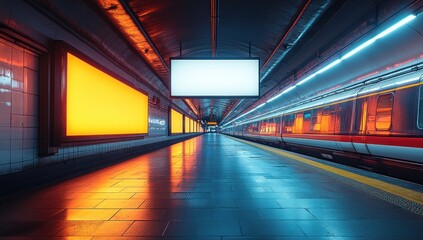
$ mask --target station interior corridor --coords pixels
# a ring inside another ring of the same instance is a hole
[[[258,148],[224,135],[209,133],[128,160],[93,172],[60,182],[19,193],[4,199],[0,206],[0,239],[194,239],[372,239],[423,239],[423,217],[349,186],[304,164]]]

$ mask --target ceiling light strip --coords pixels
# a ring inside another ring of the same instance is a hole
[[[284,90],[280,93],[266,101],[267,103],[271,102],[280,97],[286,93],[294,89],[298,86],[312,79],[317,75],[322,73],[337,65],[346,59],[350,57],[359,52],[365,48],[373,44],[377,40],[388,35],[406,24],[416,18],[416,14],[411,14],[401,20],[372,38],[360,45],[343,55],[342,57],[335,60],[319,70],[313,74],[305,78],[299,82]],[[223,125],[225,126],[246,115],[256,110],[260,107],[262,107],[265,103],[264,103],[249,111]],[[268,61],[264,64],[266,65]]]
[[[337,65],[343,61],[344,60],[354,55],[362,50],[367,47],[371,45],[377,40],[393,32],[397,29],[416,18],[416,15],[412,14],[406,17],[398,22],[367,41],[353,49],[345,54],[340,58],[335,60],[319,70],[313,74],[305,78],[299,82],[294,85],[268,100],[267,102],[270,102],[278,98],[283,95],[283,94],[304,83],[312,79],[317,75],[322,73]]]

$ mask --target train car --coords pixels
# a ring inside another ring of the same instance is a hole
[[[335,93],[283,111],[273,115],[245,121],[222,131],[227,134],[259,142],[275,145],[290,150],[301,152],[350,165],[372,170],[422,183],[423,177],[423,66],[419,65],[400,73],[394,73],[359,84],[357,86],[339,90]]]

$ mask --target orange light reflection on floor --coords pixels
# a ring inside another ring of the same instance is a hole
[[[147,181],[150,174],[151,168],[149,159],[140,157],[103,169],[104,172],[100,176],[96,172],[73,179],[69,180],[69,193],[65,195],[62,202],[63,206],[66,210],[65,220],[74,221],[95,221],[120,220],[131,221],[145,217],[146,212],[140,212],[141,215],[135,216],[121,211],[124,209],[138,209],[146,199],[151,197],[151,193],[147,187]],[[130,224],[118,224],[115,228],[107,229],[94,233],[87,233],[95,235],[106,235],[113,236],[117,234],[123,234]],[[62,231],[66,234],[70,233],[74,234],[81,233],[82,235],[86,234],[84,229],[76,229],[71,225],[65,225]],[[96,226],[96,229],[102,229],[102,226]],[[141,192],[143,195],[136,195]]]
[[[172,192],[189,191],[189,183],[183,181],[183,179],[191,178],[192,175],[196,174],[197,162],[199,160],[197,154],[201,149],[200,145],[199,138],[193,138],[180,143],[175,144],[170,147],[169,157],[170,161],[170,176],[171,190]]]
[[[170,156],[170,173],[171,191],[173,192],[177,192],[178,190],[178,186],[181,180],[183,173],[183,166],[184,162],[182,157],[184,153],[184,142],[182,142],[172,145],[171,145],[169,154]]]

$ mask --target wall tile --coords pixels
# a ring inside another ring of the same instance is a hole
[[[10,127],[11,125],[11,119],[10,114],[4,114],[0,113],[0,127]]]
[[[23,113],[24,105],[24,97],[23,99],[24,94],[21,92],[12,91],[12,114],[22,115],[24,112]]]
[[[24,82],[20,80],[16,80],[12,78],[11,82],[12,90],[14,91],[23,92],[24,90]]]
[[[33,116],[38,114],[38,96],[31,94],[25,93],[24,96],[24,115],[33,115]]]
[[[38,95],[39,90],[38,85],[38,78],[39,80],[38,72],[35,71],[31,69],[25,68],[24,71],[24,92],[29,93],[36,95]]]
[[[10,164],[11,154],[11,150],[0,150],[0,165],[6,164]]]
[[[18,48],[13,48],[12,53],[12,64],[11,62],[12,70],[12,79],[21,82],[22,84],[24,79],[23,76],[23,69],[24,71],[23,64],[23,50],[22,48],[16,49]],[[20,90],[23,91],[23,88]]]
[[[11,128],[9,127],[0,127],[0,140],[10,140]]]
[[[11,113],[11,108],[12,94],[10,90],[6,89],[0,87],[0,113],[9,114]]]
[[[12,127],[11,130],[11,139],[14,140],[18,139],[22,140],[23,138],[23,128],[21,127]]]
[[[6,89],[11,90],[11,71],[9,66],[5,66],[2,64],[0,64],[0,88],[2,88]]]
[[[27,139],[32,140],[37,138],[38,134],[38,129],[36,128],[23,128],[23,139]]]
[[[11,126],[14,127],[24,127],[24,116],[22,115],[12,115],[11,120]]]
[[[23,116],[23,126],[26,127],[37,127],[38,125],[38,116]]]
[[[23,147],[23,140],[21,139],[13,139],[15,140],[11,140],[11,150],[18,150],[22,151]]]
[[[26,161],[33,160],[35,156],[34,155],[34,149],[30,148],[31,149],[24,149],[22,150],[23,156],[23,161]]]
[[[0,63],[7,64],[5,65],[9,65],[11,64],[12,56],[12,48],[11,46],[4,43],[0,42],[0,54],[1,58],[0,59]]]
[[[39,69],[39,59],[30,52],[26,50],[25,49],[24,56],[24,66],[33,70],[38,71]]]
[[[36,140],[32,139],[23,139],[23,148],[24,150],[28,149],[32,149],[37,147]]]
[[[10,150],[11,148],[11,141],[9,140],[0,140],[0,150]]]

